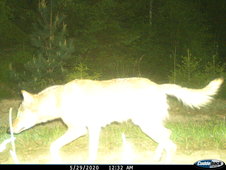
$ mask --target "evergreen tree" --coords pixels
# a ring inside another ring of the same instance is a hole
[[[58,82],[64,78],[67,70],[65,66],[67,62],[72,56],[74,49],[73,44],[71,40],[67,40],[66,24],[63,22],[65,17],[57,11],[57,6],[59,1],[49,1],[49,5],[45,0],[40,0],[39,5],[38,12],[40,16],[35,24],[33,24],[34,30],[33,34],[31,36],[31,41],[32,45],[35,49],[35,53],[33,57],[29,62],[25,64],[25,68],[27,72],[30,75],[31,83],[42,87]]]

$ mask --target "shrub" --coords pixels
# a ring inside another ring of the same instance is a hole
[[[93,74],[89,72],[89,68],[84,64],[82,63],[80,63],[73,68],[75,69],[71,69],[73,70],[68,74],[67,79],[69,81],[75,79],[90,79],[95,80],[100,79],[101,75],[100,73],[94,72]]]
[[[182,56],[178,59],[182,62],[178,63],[173,63],[175,64],[174,69],[171,73],[169,77],[169,82],[174,83],[180,84],[184,86],[188,86],[192,87],[199,88],[204,85],[205,85],[210,81],[216,78],[225,76],[225,70],[226,66],[225,64],[221,64],[219,58],[215,55],[212,56],[212,61],[209,61],[205,62],[199,58],[192,56],[189,50],[187,52],[187,56]]]

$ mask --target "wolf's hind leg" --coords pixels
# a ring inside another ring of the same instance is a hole
[[[172,158],[176,151],[176,146],[172,141],[170,138],[171,132],[170,130],[164,127],[161,128],[158,128],[159,135],[153,133],[151,137],[152,137],[153,141],[154,140],[158,143],[159,143],[155,152],[154,160],[156,161],[160,161],[164,150],[165,150],[166,154],[165,161],[166,163],[170,163],[172,160]]]
[[[170,164],[172,157],[176,151],[176,145],[170,140],[171,131],[164,127],[165,126],[161,123],[156,123],[158,122],[153,123],[153,122],[148,124],[143,122],[139,124],[142,131],[159,144],[155,152],[154,159],[156,161],[160,161],[164,150],[166,151],[166,155],[165,162]]]
[[[51,162],[54,163],[61,163],[61,160],[59,152],[62,147],[67,144],[80,137],[81,136],[85,135],[87,131],[85,127],[68,127],[68,129],[66,133],[51,144],[50,148],[51,158]]]

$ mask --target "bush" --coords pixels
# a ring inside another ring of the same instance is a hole
[[[174,69],[171,73],[169,77],[169,81],[172,83],[180,84],[180,85],[189,87],[198,88],[205,86],[210,81],[216,78],[222,77],[222,78],[226,77],[226,73],[225,71],[226,65],[220,63],[219,58],[215,55],[212,56],[212,61],[208,61],[206,62],[191,55],[190,51],[188,49],[187,54],[187,56],[182,56],[178,59],[182,61],[178,64],[179,63],[173,63],[175,64]],[[221,89],[223,93],[219,95],[222,97],[226,97],[226,96],[224,96],[226,90],[224,84]]]
[[[79,64],[75,66],[73,70],[68,74],[67,79],[68,81],[76,79],[90,79],[95,80],[100,79],[101,75],[100,73],[95,72],[92,74],[93,73],[89,73],[89,68],[84,64],[83,63],[79,63]]]

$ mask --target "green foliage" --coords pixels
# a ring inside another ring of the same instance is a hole
[[[144,28],[146,23],[140,18],[143,18],[144,12],[142,12],[142,16],[138,15],[142,11],[141,9],[145,8],[145,3],[137,3],[134,0],[131,1],[121,2],[109,0],[104,0],[102,1],[94,1],[90,2],[80,1],[73,1],[66,8],[67,11],[75,10],[76,12],[70,14],[67,18],[69,31],[75,36],[76,51],[83,58],[85,58],[85,62],[88,67],[96,72],[105,73],[102,74],[104,79],[116,77],[121,77],[134,76],[134,62],[139,59],[142,54],[136,54],[135,50],[141,46],[136,46],[135,42],[139,40],[142,34],[142,30],[138,29],[141,27]],[[132,5],[136,3],[136,6]]]
[[[22,42],[27,39],[26,38],[25,33],[20,30],[11,20],[11,18],[13,14],[13,9],[10,8],[7,4],[7,0],[1,0],[0,3],[0,26],[1,24],[0,31],[0,36],[1,34],[0,43],[0,49],[7,48],[13,48],[11,47],[17,45]]]
[[[205,77],[209,76],[209,77],[213,78],[218,76],[219,77],[224,77],[225,73],[226,63],[220,63],[219,58],[218,56],[214,55],[212,57],[212,61],[207,62],[207,63],[204,68],[205,74],[206,74]]]
[[[201,66],[200,59],[196,59],[198,58],[192,56],[189,50],[187,50],[187,56],[181,56],[180,59],[181,63],[180,64],[176,63],[174,63],[175,65],[174,70],[170,76],[169,77],[171,82],[175,83],[179,82],[185,84],[191,84],[191,80],[192,81],[198,76],[199,78],[200,71],[199,71]],[[175,55],[174,57],[176,57]]]
[[[33,55],[32,54],[32,50],[25,46],[23,48],[19,47],[10,49],[2,50],[0,53],[1,62],[0,73],[0,98],[7,97],[7,98],[16,96],[17,92],[19,92],[21,86],[19,86],[20,82],[27,78],[24,76],[23,78],[22,74],[24,71],[24,65],[28,60],[29,56]]]
[[[224,63],[222,64],[219,63],[219,58],[215,55],[212,56],[212,61],[208,61],[206,62],[202,60],[199,58],[192,56],[190,51],[188,49],[187,52],[187,56],[181,56],[179,59],[180,63],[178,62],[179,63],[174,62],[175,66],[174,69],[169,77],[170,82],[193,87],[198,87],[202,86],[215,78],[222,77],[224,78],[226,65]],[[176,57],[175,55],[174,58]]]
[[[79,63],[79,64],[75,66],[73,70],[71,70],[67,77],[68,82],[69,81],[75,79],[89,79],[96,80],[100,78],[101,76],[101,74],[96,72],[92,73],[94,74],[89,73],[89,69],[85,64],[81,63]]]
[[[101,53],[100,57],[88,59],[89,60],[85,62],[89,69],[90,68],[91,70],[95,70],[95,72],[102,73],[102,78],[105,79],[120,77],[140,76],[141,76],[141,69],[140,69],[142,57],[141,57],[137,59],[134,57],[130,57],[122,55],[123,56],[111,54],[105,54],[105,55]]]
[[[64,21],[64,16],[53,12],[53,3],[56,1],[51,1],[51,4],[47,4],[45,0],[40,0],[38,11],[40,16],[35,24],[33,24],[34,28],[34,32],[31,36],[31,43],[34,48],[34,54],[28,62],[24,63],[24,71],[18,74],[16,72],[16,77],[19,77],[19,79],[25,78],[24,81],[20,81],[21,88],[26,88],[34,90],[35,88],[37,91],[37,87],[40,89],[52,84],[59,83],[64,80],[66,72],[67,72],[66,67],[68,65],[67,60],[73,57],[74,47],[72,41],[67,39],[66,24],[62,21]]]
[[[203,121],[199,120],[201,121],[192,121],[184,123],[184,122],[169,123],[168,126],[172,131],[172,139],[178,143],[180,147],[181,146],[187,150],[199,150],[200,148],[205,149],[212,148],[213,146],[217,149],[224,149],[225,141],[224,139],[226,135],[225,131],[226,129],[225,122],[221,120],[213,120],[209,121],[207,120]]]
[[[16,89],[26,88],[39,90],[37,88],[67,81],[66,79],[71,79],[83,77],[88,77],[96,79],[95,72],[101,73],[101,79],[106,79],[118,77],[124,77],[141,76],[149,78],[157,82],[166,82],[170,73],[171,82],[181,83],[187,86],[191,85],[198,86],[200,81],[204,83],[224,72],[223,67],[224,58],[225,54],[224,35],[226,25],[223,19],[225,12],[225,2],[221,0],[215,3],[203,0],[198,1],[176,0],[172,1],[158,0],[143,1],[129,0],[120,1],[110,0],[93,1],[79,0],[43,0],[35,1],[1,0],[0,5],[0,22],[1,26],[0,31],[1,36],[0,43],[0,58],[1,66],[0,81],[4,81],[10,77],[12,79],[6,80],[16,86],[19,85]],[[29,50],[27,55],[22,55],[24,46],[28,46]],[[14,77],[9,76],[9,66],[12,66],[13,73]],[[80,68],[79,63],[81,63],[89,69]],[[174,62],[169,56],[174,51]],[[190,49],[191,53],[186,53],[186,49]],[[11,55],[6,54],[9,50]]]
[[[56,15],[53,10],[52,4],[47,5],[45,0],[41,0],[39,4],[39,10],[40,18],[37,19],[37,23],[33,24],[34,28],[34,31],[31,37],[31,41],[32,45],[36,50],[36,55],[45,59],[52,58],[54,58],[59,62],[68,58],[70,58],[74,50],[73,46],[72,41],[67,39],[67,25],[63,22],[65,17],[61,14],[57,12]]]
[[[170,50],[177,48],[177,55],[184,55],[183,52],[187,49],[191,50],[195,56],[203,56],[208,57],[213,50],[213,35],[209,31],[209,26],[207,23],[207,19],[204,12],[200,10],[201,3],[190,1],[173,0],[169,1],[161,0],[155,3],[158,9],[155,15],[157,15],[154,22],[154,26],[156,30],[156,34],[154,34],[155,41],[159,43],[164,43],[165,48]]]

